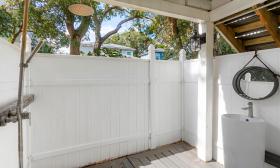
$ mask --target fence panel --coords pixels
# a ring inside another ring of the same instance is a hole
[[[62,56],[41,56],[35,58],[30,68],[31,92],[36,95],[36,100],[31,109],[32,113],[32,167],[76,167],[93,163],[102,160],[114,158],[148,149],[148,61],[135,60],[80,57]]]
[[[0,52],[1,50],[0,59],[1,64],[0,69],[0,108],[5,106],[12,101],[15,101],[17,98],[18,76],[19,64],[19,59],[20,51],[18,47],[10,44],[5,40],[0,38]],[[14,168],[18,166],[18,157],[17,150],[18,144],[17,123],[9,123],[4,127],[0,127],[0,159],[1,167],[10,168]],[[24,145],[24,163],[26,167],[28,165],[26,151],[27,153],[29,148],[26,142],[28,137],[25,133],[24,140],[25,144]],[[24,132],[27,133],[28,121],[23,121]]]

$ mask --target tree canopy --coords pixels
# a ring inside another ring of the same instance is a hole
[[[127,46],[136,49],[135,54],[136,57],[140,57],[140,55],[146,51],[149,44],[154,44],[154,40],[143,33],[135,30],[131,30],[126,32],[116,34],[114,35],[105,42],[106,43],[112,43]]]

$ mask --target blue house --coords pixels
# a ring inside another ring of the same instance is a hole
[[[111,49],[115,50],[120,51],[121,55],[124,57],[130,58],[134,57],[134,53],[136,49],[129,47],[116,44],[104,44],[100,47],[103,48]],[[93,47],[94,43],[92,42],[83,42],[81,45],[80,49],[82,53],[88,54],[88,53],[93,51]]]
[[[163,48],[158,48],[154,50],[156,51],[155,52],[156,60],[163,60],[165,55],[164,52],[165,52]],[[148,52],[145,52],[142,56],[141,54],[141,59],[149,59],[148,54]]]

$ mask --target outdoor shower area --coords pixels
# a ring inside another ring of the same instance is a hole
[[[27,70],[27,77],[25,83],[25,95],[30,94],[35,95],[35,101],[25,110],[31,113],[30,120],[24,121],[24,138],[25,166],[40,167],[79,167],[139,152],[164,145],[180,141],[184,132],[182,128],[184,122],[182,101],[183,93],[183,65],[188,63],[181,61],[164,61],[133,59],[72,56],[71,56],[37,54]],[[1,50],[8,54],[1,55],[1,60],[6,62],[5,72],[2,76],[1,85],[8,99],[4,100],[8,102],[15,99],[17,78],[17,72],[14,67],[18,64],[18,49],[1,40]],[[5,163],[6,167],[15,167],[17,155],[16,136],[16,124],[11,123],[1,129],[1,144],[1,148],[8,152],[1,157],[1,163]],[[149,54],[153,57],[154,46],[150,46]],[[14,136],[10,137],[13,132]]]
[[[185,51],[180,51],[180,61],[158,61],[154,59],[154,47],[150,45],[149,50],[150,60],[115,58],[71,56],[37,54],[28,69],[25,84],[25,95],[35,95],[35,100],[25,111],[30,112],[30,120],[24,120],[24,162],[26,167],[78,167],[100,162],[155,148],[180,141],[184,141],[195,147],[199,158],[203,160],[205,153],[203,143],[205,139],[205,117],[201,109],[205,99],[200,95],[205,92],[199,89],[204,80],[205,82],[202,59],[190,60],[184,60]],[[226,113],[246,113],[238,107],[246,106],[247,102],[236,94],[231,86],[231,82],[234,75],[246,62],[252,58],[253,52],[215,57],[214,62],[213,101],[213,125],[206,125],[213,130],[212,138],[208,142],[212,150],[208,153],[215,159],[223,163],[223,149],[220,116]],[[4,63],[1,72],[1,94],[5,95],[5,99],[0,99],[3,105],[15,99],[17,78],[17,71],[14,67],[18,66],[18,48],[1,40],[1,49],[5,54],[0,57]],[[278,141],[279,137],[279,123],[277,122],[279,105],[279,91],[273,98],[260,102],[255,102],[256,110],[256,115],[265,119],[267,123],[266,149],[275,153],[280,153]],[[0,129],[1,137],[1,149],[6,152],[1,152],[1,162],[7,167],[16,167],[17,149],[17,142],[16,123],[10,123]],[[258,52],[261,58],[276,71],[280,71],[279,49],[271,49]],[[258,61],[251,64],[259,65]]]
[[[17,168],[21,161],[21,155],[18,131],[20,118],[23,118],[23,168],[71,168],[93,166],[87,168],[143,168],[147,167],[168,168],[222,168],[225,161],[225,154],[222,118],[223,114],[248,115],[247,111],[241,110],[250,102],[254,108],[254,117],[261,119],[266,131],[263,135],[263,150],[258,159],[260,168],[275,168],[268,163],[280,168],[280,126],[279,122],[280,114],[280,95],[277,89],[268,99],[246,99],[234,91],[233,80],[236,73],[248,66],[267,67],[278,81],[276,74],[280,74],[279,22],[280,1],[250,0],[243,0],[225,1],[223,5],[218,5],[216,0],[189,1],[194,2],[195,7],[182,1],[164,0],[143,1],[129,0],[99,0],[113,5],[150,11],[161,15],[193,21],[198,23],[198,30],[194,44],[198,54],[196,59],[186,60],[186,52],[183,48],[178,55],[179,60],[157,60],[155,46],[150,44],[147,50],[148,59],[132,58],[118,58],[97,56],[61,55],[35,53],[30,64],[21,64],[19,55],[31,55],[31,46],[27,40],[27,47],[20,48],[9,43],[4,39],[0,39],[0,168]],[[236,54],[214,56],[215,27],[236,51]],[[21,97],[18,91],[19,85],[23,87],[23,110],[18,110],[17,97]],[[253,95],[261,95],[263,91],[271,90],[271,84],[255,88]],[[234,147],[249,146],[253,140],[236,142]],[[228,134],[227,138],[232,139],[242,137],[239,131],[231,131],[236,134]],[[24,74],[23,85],[19,84],[19,74]],[[246,131],[246,136],[250,137],[254,132]],[[19,72],[19,66],[24,69],[24,73]],[[248,166],[237,166],[233,168],[247,168]],[[247,153],[237,152],[235,156]],[[17,118],[11,114],[18,112]],[[247,122],[254,123],[252,117]],[[125,166],[126,162],[135,166]],[[265,150],[266,152],[265,163],[263,163]],[[262,78],[261,73],[256,76]],[[145,158],[145,162],[138,158]]]

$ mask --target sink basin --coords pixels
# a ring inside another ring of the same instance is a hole
[[[244,115],[234,114],[226,114],[222,116],[223,135],[224,157],[224,162],[225,168],[264,168],[265,146],[265,124],[264,120],[257,118],[250,118]]]

